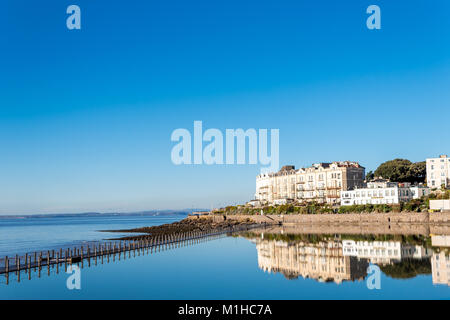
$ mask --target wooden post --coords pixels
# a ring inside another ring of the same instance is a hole
[[[5,273],[8,274],[9,270],[9,258],[7,255],[5,258]]]
[[[20,259],[18,255],[17,254],[15,259],[16,261],[16,269],[17,275],[20,271]]]
[[[25,272],[28,272],[28,253],[26,253],[25,256]]]
[[[50,252],[48,249],[47,254],[47,261],[48,277],[50,274]]]

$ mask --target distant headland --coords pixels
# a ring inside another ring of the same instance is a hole
[[[130,212],[91,212],[69,213],[60,213],[38,214],[18,214],[0,215],[0,219],[18,219],[41,218],[68,218],[72,217],[76,218],[85,217],[96,217],[119,216],[170,216],[181,215],[185,216],[194,212],[198,212],[205,211],[205,209],[187,209],[173,210],[167,209],[169,210],[153,210]]]

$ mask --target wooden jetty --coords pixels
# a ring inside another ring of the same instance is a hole
[[[243,231],[261,227],[260,225],[246,225],[217,230],[210,230],[176,233],[164,235],[142,235],[142,239],[136,240],[113,240],[100,243],[56,250],[51,250],[29,253],[4,258],[4,266],[0,268],[0,274],[6,275],[6,284],[9,284],[9,273],[16,273],[17,279],[20,283],[20,273],[23,271],[28,274],[28,278],[31,279],[31,271],[38,271],[39,278],[43,267],[47,267],[48,275],[50,275],[50,268],[56,267],[56,272],[59,273],[59,268],[63,265],[66,272],[68,265],[75,264],[83,266],[85,261],[87,261],[89,268],[93,259],[96,266],[100,259],[102,264],[106,258],[107,262],[115,261],[117,255],[118,260],[129,258],[137,256],[135,255],[147,254],[199,243],[204,241],[226,236],[231,233]]]

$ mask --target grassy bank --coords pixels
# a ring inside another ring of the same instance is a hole
[[[364,205],[340,206],[335,206],[333,207],[327,204],[312,203],[304,204],[291,204],[283,205],[267,206],[256,208],[242,205],[234,206],[230,206],[214,211],[214,213],[231,215],[235,214],[250,215],[259,215],[262,209],[264,213],[268,215],[273,214],[277,215],[282,214],[326,214],[333,213],[340,214],[363,213],[385,213],[418,212],[427,212],[429,207],[429,201],[435,199],[450,199],[450,190],[448,190],[440,195],[432,194],[427,197],[423,197],[420,199],[415,199],[408,202],[395,205],[382,204],[376,205]]]

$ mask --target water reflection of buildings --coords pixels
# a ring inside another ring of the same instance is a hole
[[[383,265],[395,263],[398,263],[405,259],[429,259],[434,251],[430,249],[422,246],[409,244],[398,241],[363,241],[343,240],[343,254],[347,256],[354,256],[360,258],[367,258],[372,264]]]
[[[434,253],[431,260],[433,284],[445,284],[450,286],[450,255],[447,250],[440,250]],[[432,236],[432,243],[433,247],[446,248],[450,247],[450,236]]]
[[[288,279],[295,279],[299,277],[316,279],[320,281],[333,281],[340,284],[343,281],[364,279],[368,265],[368,260],[343,255],[342,247],[342,243],[338,241],[323,241],[315,243],[274,241],[259,239],[255,242],[258,253],[258,265],[262,270],[270,272],[280,272]]]
[[[447,250],[438,248],[450,247],[450,236],[437,236],[432,238],[432,245],[435,250],[420,245],[397,241],[363,241],[327,239],[312,243],[301,241],[279,241],[260,238],[254,239],[258,254],[258,264],[261,269],[268,272],[277,272],[282,274],[288,279],[295,279],[299,277],[310,278],[325,282],[332,281],[339,284],[344,281],[352,281],[364,279],[367,274],[367,268],[370,263],[379,265],[380,267],[388,266],[382,271],[395,278],[412,277],[422,274],[432,274],[432,280],[434,284],[443,284],[450,285],[450,258]],[[411,266],[418,269],[423,268],[415,273],[407,268]]]

